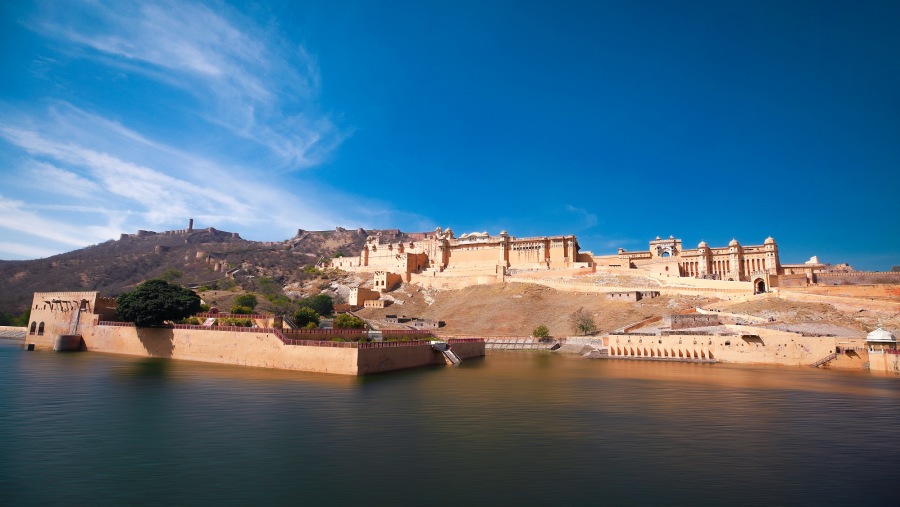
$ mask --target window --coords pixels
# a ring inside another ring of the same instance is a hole
[[[32,335],[34,335],[36,331],[37,322],[32,322],[30,326],[29,334]]]
[[[41,322],[38,327],[38,335],[41,336],[44,334],[44,330],[45,326],[44,322]]]

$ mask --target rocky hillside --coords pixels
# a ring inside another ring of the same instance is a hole
[[[144,231],[81,249],[43,259],[20,261],[0,261],[0,312],[16,316],[27,308],[35,291],[99,291],[105,295],[114,296],[144,280],[165,275],[186,286],[230,284],[246,282],[263,277],[270,277],[281,286],[300,281],[310,275],[303,270],[316,264],[321,258],[336,255],[356,255],[362,248],[368,235],[381,234],[384,239],[405,240],[409,236],[397,230],[337,229],[333,231],[299,231],[296,237],[280,242],[259,242],[244,240],[237,234],[209,228],[200,230],[159,233]]]

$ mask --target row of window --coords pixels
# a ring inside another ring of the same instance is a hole
[[[45,324],[44,322],[40,322],[39,326],[36,322],[32,322],[29,329],[29,335],[34,335],[37,329],[37,335],[41,336],[44,334]]]

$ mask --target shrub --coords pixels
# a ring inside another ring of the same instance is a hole
[[[162,273],[159,278],[168,282],[172,282],[177,279],[182,277],[183,273],[176,269],[169,269]]]
[[[550,336],[549,331],[546,325],[541,324],[533,330],[532,335],[533,337],[542,338],[546,338]]]
[[[301,307],[295,312],[293,316],[295,324],[300,327],[313,328],[317,327],[320,321],[319,315],[312,309],[308,307]]]
[[[247,293],[236,297],[234,301],[235,305],[242,306],[253,309],[257,306],[258,302],[256,295],[252,293]]]
[[[333,300],[329,295],[320,294],[315,296],[301,299],[297,304],[300,307],[305,307],[310,308],[316,312],[319,316],[327,316],[332,314],[334,310],[334,304]]]
[[[231,306],[230,313],[235,314],[241,314],[248,315],[253,313],[253,309],[248,307],[239,305]]]
[[[222,326],[245,327],[253,327],[252,319],[246,318],[222,318],[218,320],[218,325]]]
[[[597,330],[596,324],[593,319],[593,317],[583,308],[581,308],[570,315],[569,320],[573,330],[576,334],[585,335],[594,334]]]
[[[366,326],[365,322],[360,318],[347,314],[341,314],[336,317],[333,324],[335,329],[364,329]]]

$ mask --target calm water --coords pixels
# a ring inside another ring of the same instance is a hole
[[[0,341],[0,505],[350,505],[846,505],[900,505],[900,378],[804,369],[587,360],[544,353],[496,352],[484,359],[466,361],[460,368],[438,367],[363,378],[353,378],[85,353],[22,352],[19,342]]]

